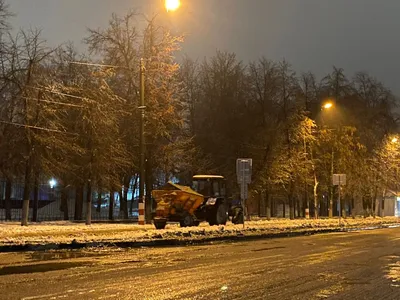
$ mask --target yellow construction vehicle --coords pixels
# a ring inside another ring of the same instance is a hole
[[[211,225],[225,225],[229,217],[230,206],[230,202],[227,198],[226,193],[226,186],[224,177],[219,175],[194,175],[192,187],[183,186],[170,182],[160,189],[152,191],[152,196],[156,203],[156,212],[154,218],[154,224],[157,229],[162,229],[166,227],[167,222],[179,222],[182,227],[197,226],[202,221],[206,221]]]

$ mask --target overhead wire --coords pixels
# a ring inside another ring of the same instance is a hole
[[[56,133],[66,134],[71,135],[75,135],[77,136],[79,134],[69,132],[52,129],[37,126],[22,124],[14,122],[2,121],[0,119],[0,123],[11,125],[18,127],[28,128],[32,129],[39,130]]]

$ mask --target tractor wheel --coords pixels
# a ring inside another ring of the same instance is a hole
[[[193,216],[192,216],[188,214],[183,217],[183,218],[180,222],[180,226],[183,227],[189,227],[194,226],[195,222]]]
[[[195,226],[195,227],[199,226],[200,222],[201,221],[194,221],[193,226]]]
[[[244,223],[244,219],[242,210],[240,210],[237,212],[236,213],[232,219],[232,223],[235,224],[242,224]]]
[[[154,220],[154,224],[157,230],[164,229],[166,226],[167,221],[165,220]]]
[[[226,223],[228,219],[228,210],[225,204],[220,204],[217,209],[215,220],[216,221],[216,225],[226,225]]]

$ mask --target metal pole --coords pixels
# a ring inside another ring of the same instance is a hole
[[[339,213],[338,211],[339,215],[339,227],[341,224],[341,188],[340,175],[339,178],[339,182],[338,189],[339,187],[338,197],[338,201]]]
[[[329,218],[332,218],[333,216],[333,197],[334,191],[333,193],[334,187],[334,185],[332,185],[331,188],[329,200],[329,214],[328,212]],[[331,155],[331,177],[333,180],[334,168],[334,149],[332,144]]]
[[[246,197],[245,190],[246,186],[245,179],[245,171],[243,166],[242,168],[242,181],[243,197],[243,204],[242,202],[243,210],[243,228],[245,228],[246,209],[245,203]]]
[[[145,102],[145,69],[143,57],[140,61],[140,104],[139,108],[141,112],[140,125],[140,166],[139,189],[139,206],[141,206],[139,209],[139,224],[144,225],[144,216],[140,215],[140,211],[143,211],[145,199],[144,201],[145,194],[144,196],[145,167],[145,137],[144,133],[145,121],[145,107],[146,109]]]

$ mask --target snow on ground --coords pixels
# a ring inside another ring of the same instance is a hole
[[[192,239],[216,236],[225,236],[242,234],[249,235],[287,231],[337,228],[339,224],[338,219],[299,220],[275,219],[269,221],[264,219],[246,221],[245,230],[242,225],[235,225],[230,223],[225,226],[210,226],[206,223],[202,223],[199,227],[181,228],[176,224],[168,224],[165,230],[156,230],[153,225],[146,225],[142,226],[134,224],[94,224],[87,226],[81,223],[75,223],[63,221],[55,222],[46,222],[30,225],[27,227],[21,227],[19,223],[0,223],[0,245],[26,244],[69,243],[75,240],[77,242],[106,242],[139,241],[155,239]],[[399,218],[391,217],[383,218],[359,218],[342,220],[342,224],[347,228],[356,227],[370,227],[382,225],[400,224]]]

